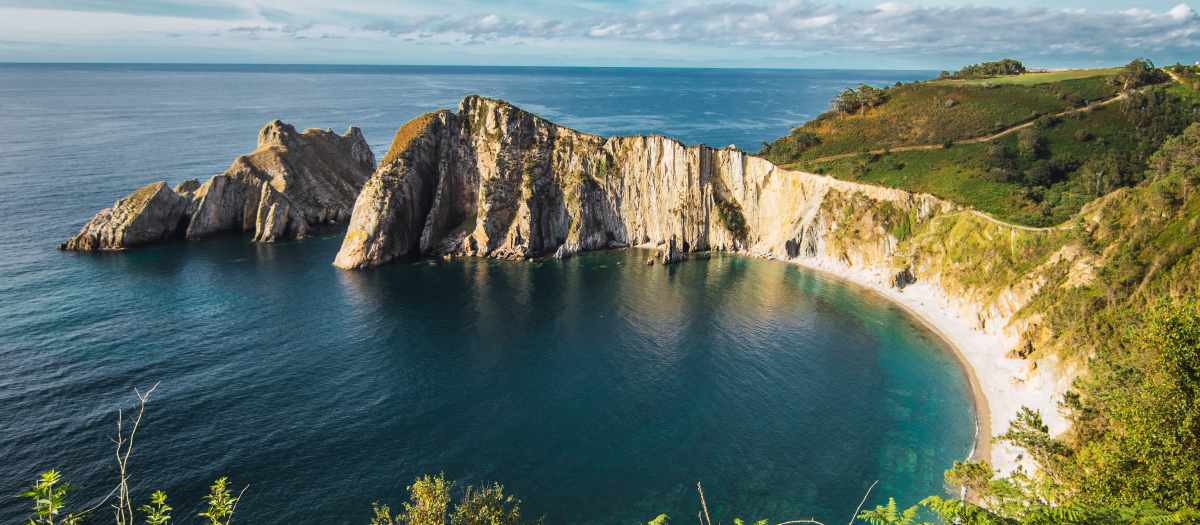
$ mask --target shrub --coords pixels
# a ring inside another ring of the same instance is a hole
[[[735,202],[731,202],[720,198],[714,198],[714,203],[717,209],[718,219],[724,228],[732,234],[735,239],[744,240],[748,237],[748,227],[743,213],[739,204]]]
[[[1039,130],[1049,130],[1061,122],[1060,118],[1054,115],[1046,115],[1036,119],[1034,122],[1033,127]]]
[[[1027,159],[1036,159],[1042,155],[1044,148],[1044,137],[1031,127],[1023,128],[1018,131],[1018,142],[1020,154]]]

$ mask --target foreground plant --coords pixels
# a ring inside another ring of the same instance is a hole
[[[468,485],[453,512],[449,512],[450,488],[454,485],[453,481],[447,482],[443,473],[435,477],[427,476],[419,478],[409,487],[410,501],[405,503],[403,512],[393,516],[388,505],[373,504],[374,515],[370,525],[395,525],[400,522],[406,525],[542,525],[544,517],[530,522],[521,522],[520,500],[503,494],[503,486],[495,483],[477,488]],[[657,525],[667,525],[663,522]]]
[[[30,517],[27,525],[77,525],[85,519],[92,516],[92,512],[116,496],[116,503],[110,504],[114,509],[114,519],[117,525],[132,525],[134,521],[134,509],[128,483],[129,476],[128,463],[132,450],[134,437],[140,425],[150,394],[157,388],[157,384],[144,394],[135,389],[139,402],[135,415],[130,414],[128,420],[131,424],[127,434],[125,430],[126,417],[124,411],[118,411],[118,428],[117,437],[111,440],[116,444],[117,471],[119,478],[117,486],[99,502],[86,510],[64,512],[68,507],[68,493],[81,488],[66,482],[56,486],[61,479],[61,475],[56,469],[42,473],[30,491],[19,493],[18,497],[34,498],[34,514]],[[210,525],[230,525],[241,494],[233,498],[227,484],[227,478],[220,478],[211,488],[210,494],[204,498],[209,503],[207,511],[199,514],[208,519]],[[150,503],[135,509],[146,514],[145,522],[149,525],[168,525],[173,508],[166,504],[167,495],[160,490],[151,494]]]
[[[40,475],[39,479],[33,486],[32,490],[21,493],[17,496],[34,498],[35,514],[30,518],[29,525],[75,525],[83,519],[92,516],[86,512],[68,512],[59,519],[59,515],[67,506],[67,493],[78,489],[79,487],[66,482],[56,488],[55,485],[61,480],[61,474],[53,469]]]

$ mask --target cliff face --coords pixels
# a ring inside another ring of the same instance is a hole
[[[644,245],[665,246],[673,237],[681,251],[725,250],[839,270],[870,269],[880,275],[880,284],[900,289],[917,281],[934,285],[943,292],[942,301],[966,316],[969,326],[1005,338],[1015,351],[1030,344],[1036,315],[1010,322],[1065,265],[1080,264],[1069,250],[1053,258],[1064,242],[1055,231],[1041,231],[1002,224],[929,195],[844,181],[809,173],[787,170],[732,148],[690,147],[660,136],[598,137],[559,126],[504,102],[471,96],[454,112],[445,110],[423,116],[401,127],[386,158],[358,196],[344,243],[334,264],[345,269],[377,266],[409,253],[520,259],[543,255],[568,257],[575,253],[615,246]]]
[[[374,167],[375,159],[358,128],[353,127],[344,135],[313,129],[298,133],[292,126],[276,120],[260,131],[257,151],[238,158],[225,173],[213,177],[203,184],[196,180],[187,181],[172,190],[163,181],[141,189],[97,215],[80,233],[58,248],[73,250],[123,249],[181,234],[190,241],[223,231],[254,231],[256,241],[274,241],[282,238],[306,236],[309,229],[319,225],[347,222],[355,199]]]
[[[357,200],[347,236],[334,264],[345,269],[380,265],[407,253],[467,255],[513,259],[552,254],[560,257],[606,247],[645,244],[662,245],[675,236],[684,252],[713,249],[745,251],[761,255],[822,257],[830,248],[824,239],[848,220],[829,214],[827,195],[860,194],[865,198],[890,202],[899,215],[916,208],[922,216],[943,205],[935,197],[837,181],[832,178],[782,169],[737,150],[691,146],[658,135],[604,138],[561,127],[504,102],[471,96],[463,101],[457,113],[442,111],[415,119],[400,130],[392,148]],[[896,244],[888,230],[864,225],[853,233],[873,248],[839,254],[873,265],[885,259]]]

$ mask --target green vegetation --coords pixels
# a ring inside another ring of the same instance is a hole
[[[403,153],[407,152],[412,143],[428,129],[437,113],[433,112],[424,114],[406,123],[398,130],[388,151],[384,158],[380,163],[381,167],[389,164],[400,157]]]
[[[31,490],[17,495],[33,499],[33,512],[26,525],[78,525],[93,515],[92,512],[108,503],[115,510],[114,517],[117,525],[132,525],[136,520],[132,497],[127,483],[130,476],[127,468],[134,438],[140,425],[147,401],[157,385],[144,394],[134,389],[140,403],[135,415],[131,412],[127,420],[123,411],[118,412],[118,426],[115,440],[117,464],[115,470],[118,479],[117,486],[103,499],[85,510],[73,510],[68,501],[68,493],[80,488],[65,482],[56,487],[62,475],[54,469],[41,474]],[[242,493],[233,496],[226,478],[220,478],[210,488],[210,493],[202,499],[207,503],[206,511],[197,514],[208,525],[230,525]],[[160,490],[151,495],[149,504],[140,506],[136,510],[144,514],[144,521],[150,525],[167,525],[172,517],[169,513],[175,509],[166,504],[167,495]],[[125,423],[131,424],[126,432]],[[109,503],[115,495],[117,501]]]
[[[1065,223],[1089,202],[1116,189],[1138,184],[1147,168],[1147,159],[1167,140],[1196,120],[1199,92],[1190,85],[1175,83],[1158,86],[1170,78],[1148,60],[1138,59],[1123,68],[1009,76],[980,82],[948,80],[909,84],[877,91],[869,86],[846,90],[830,103],[837,109],[794,129],[790,134],[764,146],[758,154],[776,163],[856,181],[927,193],[978,209],[1002,220],[1028,226],[1046,227]],[[861,102],[864,93],[883,98],[882,102]],[[1125,98],[1110,99],[1124,90]]]
[[[452,513],[449,509],[450,490],[455,483],[446,481],[443,474],[434,477],[426,476],[419,478],[409,487],[410,501],[404,505],[405,510],[393,516],[388,505],[373,504],[375,517],[370,521],[371,525],[395,525],[400,522],[406,525],[542,525],[543,518],[530,522],[521,522],[520,501],[511,496],[504,496],[502,486],[498,484],[486,485],[478,489],[468,485]]]
[[[718,218],[722,226],[733,235],[734,239],[743,240],[747,238],[749,231],[741,206],[736,201],[728,201],[717,197],[714,201],[717,210]]]
[[[1063,81],[1100,76],[1113,76],[1120,72],[1122,68],[1109,68],[1105,69],[1086,69],[1037,73],[1026,73],[1016,76],[981,78],[966,80],[944,80],[955,85],[973,85],[1004,84],[1027,85],[1044,84]]]
[[[1009,76],[1020,75],[1026,72],[1025,66],[1019,61],[1007,58],[1000,61],[994,62],[986,62],[967,66],[958,71],[951,73],[947,71],[942,71],[941,79],[963,79],[986,78],[1001,76]]]

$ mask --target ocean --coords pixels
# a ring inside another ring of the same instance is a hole
[[[148,182],[208,178],[254,148],[258,129],[276,118],[302,128],[360,128],[380,159],[399,125],[423,113],[456,106],[469,93],[501,98],[558,123],[597,135],[663,134],[683,141],[751,150],[828,109],[827,101],[845,86],[929,79],[937,72],[426,67],[160,65],[0,65],[0,266],[0,523],[23,521],[32,503],[14,496],[51,468],[82,489],[70,494],[76,508],[93,506],[116,484],[112,443],[119,411],[134,407],[134,391],[156,385],[129,460],[135,505],[147,503],[152,490],[165,490],[179,523],[196,523],[208,485],[221,476],[245,492],[235,518],[241,523],[367,523],[373,501],[401,507],[416,476],[444,473],[459,496],[467,486],[495,482],[520,499],[524,517],[552,524],[644,523],[663,513],[682,524],[701,511],[696,485],[701,482],[713,521],[847,520],[873,481],[868,507],[895,497],[902,506],[942,491],[942,471],[969,455],[975,432],[970,386],[949,349],[917,321],[870,291],[792,265],[729,255],[667,267],[639,265],[650,253],[636,249],[595,252],[565,261],[405,260],[381,268],[347,273],[331,265],[345,231],[331,227],[305,239],[261,245],[240,234],[98,255],[54,250],[100,210]],[[112,519],[104,507],[91,522]]]

